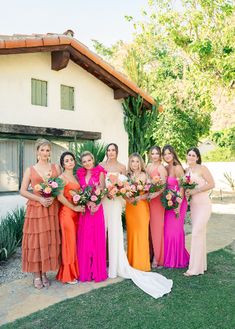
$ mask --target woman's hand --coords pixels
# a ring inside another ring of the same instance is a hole
[[[77,212],[81,212],[84,213],[85,211],[85,206],[75,206],[73,210]]]
[[[149,193],[148,199],[149,198],[150,199],[154,199],[155,198],[161,194],[161,191],[159,191],[157,192]]]
[[[52,203],[54,199],[55,198],[46,198],[40,197],[39,201],[41,205],[45,207],[49,207]]]
[[[185,191],[185,195],[187,199],[191,196],[191,190],[190,189],[186,189]]]

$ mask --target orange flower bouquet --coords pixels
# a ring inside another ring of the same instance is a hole
[[[164,208],[168,210],[175,209],[177,209],[179,205],[182,201],[182,197],[180,195],[178,191],[171,189],[166,189],[163,193],[161,198],[161,202],[162,202]],[[177,219],[179,215],[177,211],[176,213],[176,217]]]

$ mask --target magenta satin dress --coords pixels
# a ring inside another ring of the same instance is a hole
[[[185,198],[184,198],[181,205],[179,217],[177,219],[174,210],[166,210],[165,213],[164,238],[164,266],[172,268],[183,268],[188,266],[189,260],[189,254],[185,247],[185,241],[184,224],[187,208],[187,202]],[[167,179],[167,184],[168,188],[173,189],[179,190],[179,185],[177,179],[174,177],[169,176]]]
[[[99,282],[107,279],[106,262],[106,247],[105,224],[104,219],[103,208],[102,203],[98,209],[92,216],[87,206],[85,213],[80,215],[77,237],[77,249],[79,269],[80,274],[79,279],[82,282],[94,280],[95,282]],[[105,171],[101,166],[97,166],[92,169],[92,173],[87,185],[85,180],[86,173],[86,169],[82,168],[78,169],[77,174],[78,179],[81,187],[83,189],[88,185],[92,186],[92,185],[99,184],[100,173]]]

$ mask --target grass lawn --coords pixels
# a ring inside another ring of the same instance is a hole
[[[71,329],[75,328],[84,329],[117,329],[133,329],[131,328],[145,329],[235,329],[235,252],[230,248],[227,248],[211,253],[208,258],[209,264],[209,271],[203,276],[199,276],[191,278],[185,278],[182,274],[184,270],[161,269],[160,273],[174,280],[174,284],[172,292],[168,295],[156,300],[144,293],[139,289],[129,280],[124,280],[123,282],[111,285],[74,298],[59,303],[21,319],[17,320],[10,324],[4,325],[0,328],[9,328],[22,329],[20,328],[41,329]]]

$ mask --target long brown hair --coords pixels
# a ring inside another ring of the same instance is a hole
[[[198,158],[196,162],[197,164],[201,164],[202,162],[201,155],[199,149],[195,147],[192,147],[188,149],[186,153],[187,154],[191,151],[195,152],[195,154],[196,154]]]
[[[151,159],[151,154],[153,150],[155,150],[159,153],[160,157],[159,161],[160,160],[161,162],[161,158],[162,154],[160,146],[156,145],[152,146],[149,150],[148,157],[150,161]]]
[[[166,150],[169,150],[172,155],[173,153],[173,164],[174,166],[179,165],[183,168],[183,167],[179,159],[178,158],[177,154],[173,147],[170,145],[168,144],[164,146],[162,150],[162,155],[164,159],[164,154]]]

